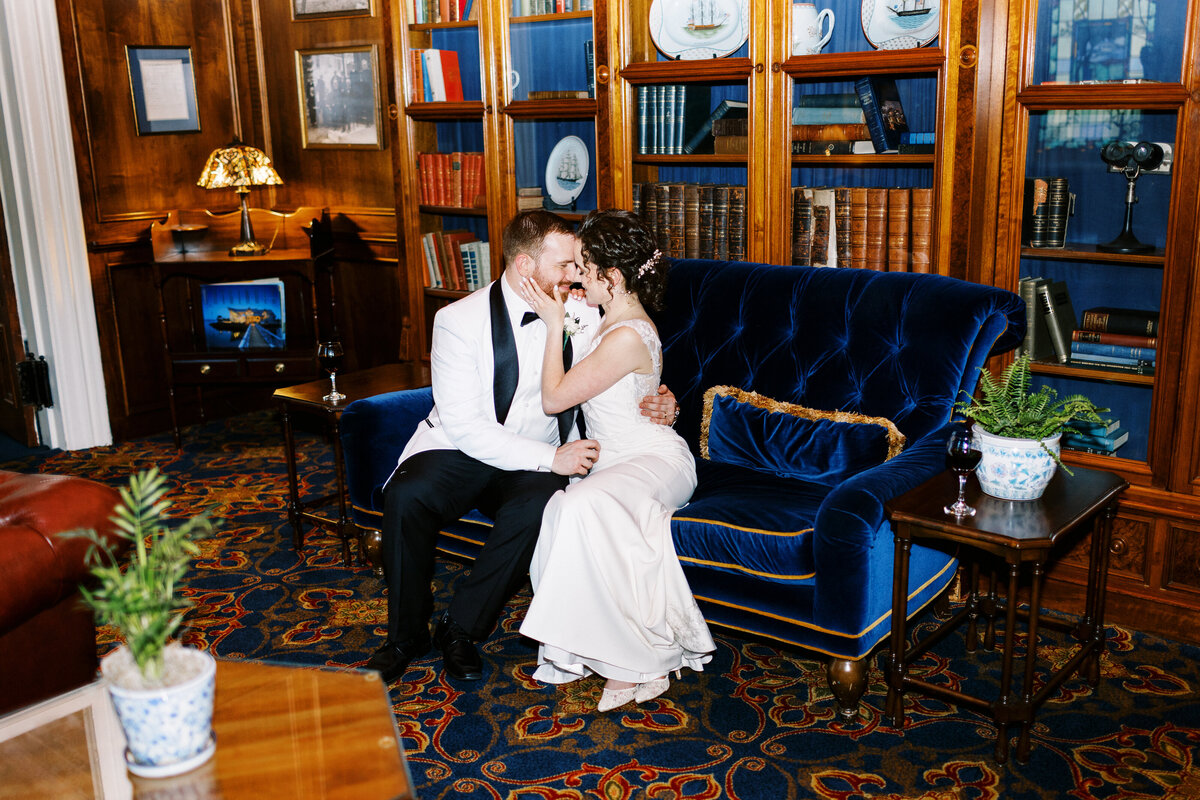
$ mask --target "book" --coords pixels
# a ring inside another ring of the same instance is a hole
[[[1121,427],[1120,419],[1113,419],[1100,422],[1075,419],[1070,421],[1066,425],[1066,431],[1092,436],[1104,436],[1109,434]]]
[[[699,205],[699,258],[714,258],[713,208],[714,188],[713,184],[703,184],[698,187]]]
[[[932,225],[933,203],[933,190],[929,188],[912,188],[910,204],[910,270],[916,273],[930,273],[932,269],[933,233]]]
[[[748,137],[744,135],[719,135],[713,137],[713,154],[739,154],[743,155],[748,153]]]
[[[719,184],[714,187],[713,214],[714,258],[718,260],[727,260],[729,256],[728,241],[729,199],[729,185]]]
[[[908,271],[909,265],[910,235],[910,210],[911,196],[909,188],[888,188],[887,193],[888,200],[887,213],[887,271],[903,272]]]
[[[866,124],[794,124],[791,127],[791,140],[796,141],[822,140],[843,141],[872,140],[872,136]]]
[[[1039,286],[1038,291],[1043,303],[1043,309],[1046,315],[1047,327],[1057,360],[1061,363],[1069,363],[1071,356],[1070,344],[1072,331],[1076,328],[1076,318],[1066,283],[1061,281],[1054,281],[1048,284]]]
[[[699,184],[688,183],[683,185],[683,219],[684,223],[683,236],[683,258],[698,258],[700,253],[700,213]]]
[[[902,106],[895,78],[880,76],[865,76],[855,81],[855,89],[861,105],[869,132],[877,153],[896,151],[900,142],[900,134],[909,130]]]
[[[932,154],[936,152],[936,145],[923,143],[913,144],[901,142],[897,148],[897,154]]]
[[[657,209],[655,235],[657,247],[663,255],[669,256],[671,251],[670,216],[670,184],[665,182],[656,182],[654,187]]]
[[[745,259],[746,189],[745,185],[730,185],[728,192],[729,204],[727,240],[728,244],[728,259],[733,260],[741,260]]]
[[[594,57],[594,41],[590,39],[584,43],[584,51],[585,71],[587,86],[587,97],[591,98],[595,98],[595,80]]]
[[[634,182],[631,186],[631,211],[637,216],[644,219],[643,212],[642,192],[644,184],[640,182]]]
[[[458,53],[453,50],[436,50],[440,59],[445,100],[451,102],[462,102],[464,97],[459,64]]]
[[[1125,443],[1129,437],[1129,431],[1125,429],[1121,429],[1102,435],[1093,435],[1071,430],[1065,430],[1062,435],[1061,443],[1065,446],[1071,447],[1077,444],[1081,446],[1111,450],[1115,450]]]
[[[866,268],[867,236],[867,187],[851,187],[850,192],[851,202],[850,231],[850,240],[851,260],[849,266],[853,268]]]
[[[1087,361],[1095,363],[1108,364],[1118,364],[1130,366],[1137,365],[1154,367],[1156,362],[1144,358],[1116,355],[1081,353],[1075,354],[1073,353],[1070,358],[1070,362]]]
[[[683,152],[689,154],[695,153],[697,154],[713,152],[711,138],[712,124],[718,120],[728,117],[746,117],[748,104],[744,101],[725,99],[713,109],[707,120],[701,123],[689,139],[684,142]]]
[[[866,244],[865,267],[877,271],[887,271],[887,234],[888,212],[888,190],[884,188],[867,188],[866,229]]]
[[[836,230],[836,214],[833,190],[825,187],[816,187],[809,190],[813,212],[813,236],[810,257],[811,267],[837,267]]]
[[[747,136],[749,127],[747,117],[737,117],[727,116],[720,119],[714,120],[711,127],[711,132],[714,137],[735,135],[740,136]]]
[[[810,266],[813,231],[813,216],[811,199],[806,193],[805,187],[798,186],[792,188],[792,266]]]
[[[1048,182],[1045,178],[1033,177],[1026,179],[1023,201],[1022,228],[1022,242],[1030,247],[1040,248],[1048,246]]]
[[[428,93],[425,99],[432,102],[443,102],[447,99],[445,82],[442,67],[442,61],[439,51],[435,49],[425,49],[422,54],[424,70],[424,74],[428,79]]]
[[[850,123],[865,124],[865,118],[856,93],[833,93],[835,94],[803,95],[798,98],[792,110],[792,124],[835,124]]]
[[[690,142],[703,127],[709,118],[711,105],[711,87],[706,84],[680,84],[677,89],[676,126],[672,153],[685,154],[684,146],[686,142]]]
[[[651,87],[641,86],[637,91],[638,106],[637,115],[638,130],[637,147],[638,154],[649,154],[649,130],[650,100],[652,93]]]
[[[1115,344],[1153,349],[1157,347],[1157,337],[1095,331],[1078,328],[1072,333],[1072,340],[1076,342],[1088,342],[1110,344]]]
[[[869,140],[847,140],[843,141],[829,140],[815,140],[807,141],[795,140],[791,142],[792,155],[828,155],[851,154],[871,154],[875,152],[873,143]]]
[[[1040,285],[1049,284],[1049,279],[1033,276],[1019,279],[1018,292],[1025,304],[1026,312],[1026,327],[1024,340],[1020,348],[1020,354],[1028,354],[1033,360],[1045,360],[1054,358],[1055,354],[1051,341],[1039,289]]]
[[[834,230],[836,261],[836,266],[847,268],[851,266],[851,208],[850,189],[846,187],[837,187],[833,190],[834,202]]]
[[[1138,360],[1133,362],[1121,359],[1099,360],[1106,357],[1074,357],[1069,360],[1069,365],[1084,368],[1108,370],[1148,375],[1154,375],[1156,365]]]
[[[1095,307],[1084,311],[1080,327],[1093,331],[1149,336],[1158,336],[1159,312],[1153,311],[1114,307]]]
[[[1062,249],[1065,245],[1067,226],[1069,218],[1074,212],[1074,205],[1075,195],[1068,191],[1068,182],[1066,178],[1053,177],[1047,180],[1045,247]]]
[[[1141,360],[1153,363],[1156,359],[1156,348],[1131,347],[1126,345],[1083,342],[1071,340],[1070,346],[1072,354],[1088,357],[1095,356],[1114,356],[1137,360]]]
[[[576,99],[586,99],[592,96],[587,90],[532,90],[527,93],[527,99],[532,100]]]

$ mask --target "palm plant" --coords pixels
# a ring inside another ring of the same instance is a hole
[[[168,507],[166,479],[155,467],[132,476],[111,519],[117,527],[117,536],[132,543],[129,564],[123,569],[111,545],[93,530],[77,534],[92,542],[87,555],[91,573],[97,580],[96,588],[80,587],[84,602],[93,609],[101,623],[116,627],[125,641],[143,678],[152,685],[162,681],[164,668],[164,649],[181,624],[183,613],[192,603],[177,595],[177,588],[191,560],[200,551],[195,540],[209,535],[216,527],[204,514],[194,517],[172,528],[164,524],[164,513]]]
[[[995,378],[985,367],[980,367],[980,386],[983,398],[971,397],[954,405],[955,410],[973,421],[989,433],[1002,437],[1032,439],[1040,441],[1061,433],[1069,422],[1079,420],[1102,422],[1101,413],[1108,412],[1109,408],[1099,408],[1088,398],[1080,394],[1073,394],[1060,399],[1056,390],[1044,383],[1035,393],[1030,390],[1032,379],[1029,355],[1021,355],[1003,370],[999,378]],[[1071,474],[1057,455],[1042,444],[1042,448],[1052,456],[1058,465]]]

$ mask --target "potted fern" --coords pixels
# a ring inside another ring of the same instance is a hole
[[[1068,423],[1077,420],[1104,421],[1100,414],[1110,409],[1099,408],[1085,396],[1076,393],[1059,399],[1056,389],[1043,384],[1036,392],[1031,391],[1032,378],[1029,355],[1022,355],[1006,367],[997,379],[984,367],[980,367],[981,398],[971,397],[956,404],[955,410],[973,421],[976,443],[982,455],[976,474],[984,493],[1003,499],[1032,500],[1041,497],[1057,466],[1061,466],[1068,475],[1072,474],[1060,458],[1060,437]]]
[[[152,777],[180,774],[206,761],[215,750],[211,725],[216,663],[208,653],[172,642],[190,602],[178,595],[177,588],[198,548],[194,540],[209,535],[215,526],[203,514],[171,527],[164,523],[167,487],[165,477],[154,468],[132,476],[112,517],[118,536],[131,542],[129,562],[122,566],[112,547],[94,531],[79,533],[93,544],[87,555],[95,587],[81,586],[82,597],[101,623],[115,627],[125,642],[102,659],[101,670],[127,740],[127,765],[134,774]]]

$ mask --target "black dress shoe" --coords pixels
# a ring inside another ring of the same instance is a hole
[[[430,648],[430,640],[419,641],[409,641],[399,644],[388,640],[373,654],[366,664],[366,668],[380,672],[384,682],[390,684],[399,678],[405,671],[411,661],[427,653]]]
[[[433,641],[436,647],[442,652],[445,671],[453,678],[466,681],[474,681],[482,679],[482,662],[470,635],[446,613],[438,623],[434,630]]]

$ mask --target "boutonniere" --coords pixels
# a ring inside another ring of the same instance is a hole
[[[567,312],[564,318],[564,326],[563,330],[564,340],[564,347],[569,339],[574,335],[586,329],[587,325],[583,323],[579,317]]]

